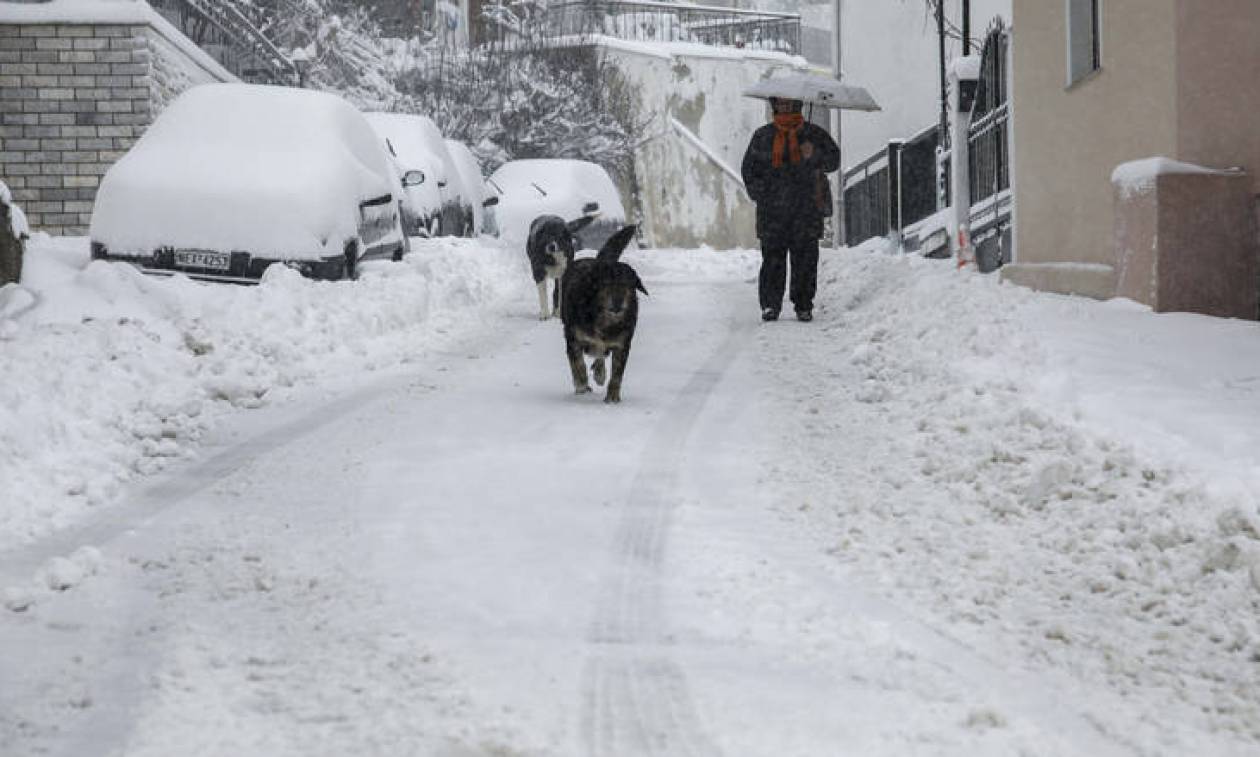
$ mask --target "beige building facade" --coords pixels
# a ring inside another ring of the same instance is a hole
[[[1134,279],[1135,271],[1119,271],[1121,261],[1149,260],[1155,271],[1193,270],[1194,244],[1173,245],[1173,237],[1194,241],[1185,231],[1161,239],[1155,228],[1143,230],[1141,216],[1157,226],[1186,228],[1173,214],[1208,217],[1218,205],[1236,205],[1241,191],[1254,211],[1227,231],[1237,239],[1232,255],[1246,255],[1239,270],[1253,277],[1247,285],[1255,291],[1256,197],[1260,195],[1260,2],[1243,0],[1014,0],[1012,85],[1015,216],[1015,261],[1002,273],[1008,279],[1039,288],[1102,297],[1116,296],[1121,278]],[[1112,173],[1121,164],[1157,157],[1213,169],[1242,169],[1250,181],[1218,182],[1203,196],[1183,195],[1181,203],[1159,202],[1158,192],[1172,190],[1178,180],[1151,181],[1146,202],[1129,188],[1113,186]],[[1218,310],[1180,297],[1142,298],[1158,309]],[[1140,257],[1129,254],[1139,237],[1164,246]],[[1254,302],[1243,306],[1242,317],[1256,317]]]

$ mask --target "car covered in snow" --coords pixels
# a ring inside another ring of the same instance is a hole
[[[403,227],[408,235],[425,237],[434,236],[442,225],[441,219],[446,191],[444,186],[446,171],[441,156],[434,152],[425,137],[422,129],[413,121],[415,117],[403,114],[367,112],[365,116],[372,127],[384,142],[396,165],[403,190],[402,197]]]
[[[485,200],[487,232],[522,244],[534,220],[543,215],[557,215],[568,222],[589,214],[597,219],[577,233],[578,241],[583,249],[597,249],[626,222],[626,213],[619,193],[610,175],[599,165],[586,161],[567,159],[526,159],[506,162],[485,181],[492,194]]]
[[[384,145],[358,110],[336,95],[301,89],[236,83],[195,86],[170,103],[138,141],[100,180],[89,231],[93,259],[129,262],[152,274],[184,273],[195,278],[249,283],[258,280],[269,265],[282,262],[315,279],[355,278],[360,260],[373,257],[400,258],[406,248],[398,204],[399,178]]]
[[[485,181],[479,161],[467,145],[456,140],[446,139],[446,145],[456,167],[464,198],[471,214],[471,233],[463,236],[474,236],[483,232],[483,203],[486,197]]]
[[[419,186],[430,185],[425,189],[426,203],[432,204],[434,193],[439,204],[436,215],[428,204],[423,208],[427,214],[427,236],[471,236],[473,212],[459,179],[459,171],[455,160],[449,151],[445,140],[435,123],[427,115],[372,112],[365,114],[373,127],[392,146],[400,166],[406,171],[413,170],[424,172],[424,182]],[[409,229],[409,233],[416,233],[420,229]]]

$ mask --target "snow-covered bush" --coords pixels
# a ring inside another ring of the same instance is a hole
[[[303,62],[305,87],[336,92],[364,110],[422,114],[434,119],[446,137],[470,144],[488,174],[507,160],[534,158],[567,158],[585,160],[604,166],[623,186],[633,186],[634,146],[647,124],[638,120],[629,83],[599,51],[575,38],[558,47],[547,24],[545,6],[529,1],[485,3],[480,24],[504,33],[503,43],[466,48],[447,46],[441,37],[385,38],[363,0],[233,0],[251,17],[264,34]]]
[[[633,94],[623,76],[597,50],[589,46],[555,47],[539,44],[525,44],[520,46],[458,51],[447,50],[429,51],[424,64],[399,73],[398,88],[443,127],[445,135],[474,146],[488,171],[509,160],[533,158],[572,158],[598,163],[624,183],[632,182],[634,145],[646,125],[638,121],[633,105]]]

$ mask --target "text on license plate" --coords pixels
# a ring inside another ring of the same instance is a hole
[[[231,261],[230,254],[221,252],[196,250],[176,250],[175,255],[175,265],[218,270],[229,270]]]

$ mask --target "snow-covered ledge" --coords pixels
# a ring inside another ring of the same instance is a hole
[[[144,0],[0,0],[0,24],[108,24],[147,25],[177,48],[193,62],[219,81],[235,81],[235,77],[217,61],[193,42]]]
[[[81,234],[88,227],[97,185],[109,166],[126,152],[162,109],[182,91],[202,83],[235,80],[234,76],[143,0],[0,0],[0,101],[6,104],[4,131],[0,136],[0,163],[15,199],[26,208],[32,228],[55,234]]]
[[[1158,312],[1176,311],[1255,320],[1260,313],[1260,256],[1251,176],[1238,169],[1215,169],[1158,157],[1118,165],[1112,176],[1114,199],[1114,247],[1117,295],[1149,305]]]

